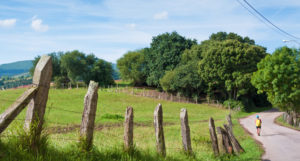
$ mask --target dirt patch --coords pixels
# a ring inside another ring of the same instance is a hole
[[[57,126],[46,128],[46,132],[50,134],[63,134],[75,131],[79,131],[80,127],[80,124],[73,124],[71,125],[61,126]],[[114,128],[123,127],[123,122],[119,122],[117,123],[110,123],[100,124],[96,124],[94,130],[96,131],[100,131],[104,129],[109,129],[107,130]],[[134,123],[134,126],[139,127],[149,127],[153,126],[153,123],[151,122],[141,122],[137,123]],[[166,122],[165,121],[164,126],[169,126],[174,125],[177,123],[170,122]]]

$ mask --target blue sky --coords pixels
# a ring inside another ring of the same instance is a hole
[[[188,38],[194,38],[200,42],[207,39],[211,34],[219,31],[234,32],[243,36],[248,36],[256,41],[257,44],[267,47],[269,53],[273,52],[277,48],[286,45],[293,47],[300,47],[294,42],[285,43],[281,40],[292,40],[290,38],[278,33],[267,26],[245,10],[236,0],[0,0],[0,64],[23,60],[32,60],[35,56],[45,54],[56,51],[69,51],[77,49],[88,54],[93,53],[98,57],[111,62],[114,62],[129,50],[134,50],[149,46],[152,37],[162,33],[176,31],[180,34]],[[276,25],[296,36],[300,37],[300,0],[247,0]]]

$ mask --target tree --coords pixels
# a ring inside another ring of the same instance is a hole
[[[198,63],[201,59],[201,52],[202,50],[201,45],[193,45],[191,49],[186,49],[182,55],[181,61],[177,67],[174,70],[166,71],[165,75],[160,79],[160,83],[163,90],[168,92],[175,93],[179,92],[180,93],[187,97],[192,97],[197,99],[201,93],[205,92],[205,85],[203,80],[200,76],[198,72]]]
[[[130,51],[125,54],[122,58],[118,59],[117,64],[118,67],[121,75],[121,77],[123,80],[127,80],[132,81],[132,84],[135,85],[141,85],[145,84],[146,80],[145,65],[144,53],[143,50],[140,50],[136,51]]]
[[[60,76],[61,76],[61,64],[60,60],[62,55],[63,55],[63,52],[54,52],[46,55],[52,56],[51,57],[52,61],[52,70],[53,70],[52,75],[52,79],[53,81],[55,77]],[[30,70],[30,74],[33,76],[35,68],[37,64],[41,57],[42,56],[38,56],[32,61],[33,65]]]
[[[259,93],[266,92],[268,100],[275,106],[273,107],[278,107],[284,110],[289,111],[300,112],[300,50],[288,48],[289,47],[283,47],[276,50],[273,54],[266,57],[257,65],[258,71],[254,72],[252,77],[251,82],[258,90]]]
[[[202,56],[203,57],[199,63],[199,73],[201,77],[205,80],[208,86],[208,95],[212,95],[216,91],[221,92],[222,95],[226,95],[226,98],[237,100],[239,96],[247,94],[252,87],[250,81],[252,73],[257,70],[256,64],[263,58],[266,56],[266,49],[262,47],[248,43],[244,43],[238,40],[230,39],[229,40],[217,41],[210,41],[207,49],[203,51]]]
[[[83,79],[83,75],[86,71],[87,73],[87,61],[85,57],[85,54],[80,52],[76,50],[75,50],[71,52],[66,52],[61,58],[61,68],[67,72],[68,78],[72,81],[70,82],[74,83],[78,80],[82,80]]]
[[[99,86],[111,85],[115,84],[114,80],[112,76],[113,72],[113,69],[111,63],[109,63],[101,59],[98,59],[95,63],[92,68],[89,72],[91,72],[91,77],[89,77],[89,79],[84,80],[87,85],[91,79],[99,83]]]
[[[182,54],[185,49],[189,49],[194,44],[196,44],[196,40],[191,40],[181,36],[176,32],[171,32],[173,33],[166,33],[153,37],[150,47],[145,49],[145,59],[147,66],[147,78],[146,83],[150,86],[160,87],[159,80],[164,76],[165,72],[166,71],[175,69],[175,67],[179,64],[181,57]]]

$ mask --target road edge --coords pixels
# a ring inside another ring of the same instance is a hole
[[[287,128],[300,132],[300,129],[294,128],[287,126],[286,126],[280,122],[276,120],[284,114],[280,114],[282,115],[277,116],[274,120],[273,122],[278,125],[283,127]]]

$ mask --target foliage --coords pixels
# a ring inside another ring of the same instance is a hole
[[[193,40],[187,39],[176,32],[171,32],[173,33],[166,33],[153,37],[150,47],[145,49],[145,59],[147,67],[147,79],[146,81],[148,86],[160,87],[159,80],[164,76],[165,72],[166,71],[175,69],[175,67],[179,64],[181,57],[182,54],[185,49],[189,49],[194,44],[196,44],[196,40]]]
[[[248,43],[243,43],[237,40],[230,40],[218,41],[210,41],[208,49],[203,51],[202,56],[203,57],[199,63],[199,71],[200,75],[206,82],[208,86],[208,92],[209,94],[216,91],[216,90],[228,98],[237,100],[241,96],[247,94],[252,87],[250,81],[252,73],[257,70],[256,64],[263,58],[266,56],[266,49],[262,47],[255,45],[251,45]]]
[[[87,64],[87,61],[85,57],[85,54],[76,50],[71,52],[66,52],[61,58],[61,65],[62,69],[66,71],[69,79],[70,79],[72,83],[74,83],[79,80],[82,80],[83,78],[83,74],[88,74],[90,73],[86,73],[86,68],[89,68],[90,64]]]
[[[122,58],[118,59],[117,64],[119,70],[121,75],[121,78],[124,80],[132,81],[133,85],[141,85],[145,84],[146,80],[145,65],[144,52],[143,50],[140,50],[136,51],[130,51],[125,54]]]
[[[209,39],[209,40],[218,41],[232,40],[236,40],[242,43],[247,43],[251,45],[255,45],[255,41],[246,36],[247,37],[242,37],[239,35],[238,35],[235,33],[230,32],[230,33],[223,32],[219,32],[215,34],[213,34],[211,35]]]
[[[197,71],[197,63],[192,63],[192,62],[185,65],[178,66],[175,70],[169,71],[167,71],[163,78],[159,81],[164,91],[166,91],[174,93],[178,92],[183,94],[184,96],[191,97],[195,97],[199,96],[202,91],[203,93],[204,84],[203,80],[200,77],[198,72]]]
[[[288,48],[289,47],[283,47],[278,49],[271,55],[269,55],[265,58],[257,65],[258,71],[254,73],[251,81],[253,85],[257,88],[259,93],[266,92],[268,99],[275,107],[279,107],[284,110],[292,111],[296,111],[300,112],[300,54],[300,50]]]
[[[53,69],[52,80],[54,80],[56,87],[62,87],[70,82],[74,84],[79,81],[84,81],[87,86],[90,80],[93,80],[99,83],[99,85],[110,85],[114,84],[113,75],[114,71],[112,67],[112,64],[105,61],[96,57],[92,54],[87,55],[84,53],[74,50],[74,51],[63,53],[64,52],[51,53],[47,55],[51,56]],[[29,70],[33,76],[34,69],[40,58],[38,55],[33,62],[33,67]]]

